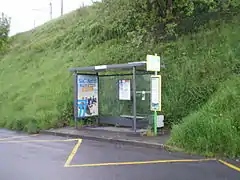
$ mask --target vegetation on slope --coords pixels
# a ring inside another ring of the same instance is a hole
[[[182,1],[182,3],[159,6],[159,1],[150,1],[154,4],[145,4],[149,1],[131,0],[105,0],[104,3],[97,3],[90,7],[82,8],[68,15],[52,21],[32,31],[16,35],[12,39],[12,46],[9,51],[0,61],[0,126],[15,129],[31,132],[52,127],[60,127],[66,125],[72,117],[72,75],[67,71],[68,67],[120,63],[145,60],[146,54],[160,53],[167,69],[162,72],[163,78],[163,112],[166,116],[166,124],[181,122],[183,118],[196,111],[203,106],[215,95],[219,85],[233,75],[239,73],[239,55],[240,50],[239,21],[240,17],[237,12],[227,10],[223,13],[213,12],[224,8],[201,0],[192,2]],[[175,143],[179,140],[173,137],[172,142],[182,147],[185,143]],[[104,102],[104,109],[109,109],[113,104]],[[178,128],[173,128],[173,135],[177,133]],[[213,145],[218,145],[220,141],[214,141]],[[210,143],[208,139],[202,143]],[[240,151],[232,151],[232,155]],[[220,151],[230,152],[224,149]]]
[[[8,46],[8,36],[10,28],[10,18],[9,18],[3,13],[1,13],[0,18],[0,56],[4,53]]]
[[[198,111],[195,112],[183,119],[183,123],[173,126],[172,135],[171,139],[169,143],[176,146],[184,148],[190,152],[194,152],[203,153],[207,155],[211,155],[215,154],[224,155],[232,157],[239,157],[240,153],[240,119],[239,121],[240,113],[239,109],[240,105],[240,80],[239,76],[233,76],[226,80],[223,84],[219,85],[218,89],[205,105]]]

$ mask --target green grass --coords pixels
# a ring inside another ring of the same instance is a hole
[[[221,135],[221,130],[209,131],[218,139],[206,138],[209,134],[207,127],[198,128],[198,123],[204,124],[208,116],[212,123],[211,127],[220,127],[229,131],[231,117],[236,117],[237,111],[226,111],[226,115],[222,113],[224,109],[218,108],[217,103],[211,104],[222,93],[227,99],[229,91],[220,91],[223,84],[228,83],[237,95],[238,90],[235,84],[228,81],[238,81],[240,52],[240,36],[239,31],[240,15],[233,14],[226,18],[220,17],[219,20],[209,22],[200,28],[197,33],[186,33],[175,41],[167,42],[155,42],[150,39],[144,39],[142,35],[134,31],[134,19],[127,19],[124,12],[126,10],[129,16],[141,17],[133,12],[125,8],[115,10],[103,11],[104,6],[100,3],[90,7],[82,8],[58,19],[51,21],[32,31],[19,34],[11,38],[11,47],[8,53],[0,59],[0,126],[24,131],[33,132],[44,129],[69,125],[73,115],[72,76],[68,71],[70,67],[120,63],[145,60],[147,54],[161,53],[162,61],[168,67],[161,72],[163,80],[163,113],[166,118],[166,125],[170,126],[174,124],[181,123],[173,127],[171,143],[190,150],[197,150],[207,152],[228,154],[232,156],[240,155],[235,143],[239,138],[239,129]],[[109,93],[109,85],[102,85],[101,90],[101,104],[102,114],[110,114],[129,111],[130,107],[128,103],[112,106],[116,97],[115,86]],[[230,120],[221,121],[210,113],[206,109],[210,102],[212,108],[219,114],[221,113]],[[139,78],[138,91],[149,87],[149,81],[143,81]],[[237,97],[228,102],[228,107],[233,107],[237,102]],[[138,103],[138,113],[147,108]],[[194,133],[203,134],[203,138],[198,140]],[[220,144],[229,141],[228,147],[224,148]],[[140,18],[138,22],[143,21],[143,26],[146,22]],[[205,112],[205,118],[201,118],[203,112]],[[113,99],[107,99],[107,92],[109,96]],[[197,140],[199,145],[192,143]],[[179,137],[184,138],[179,141]],[[110,80],[109,83],[115,80]]]
[[[239,76],[235,76],[230,78],[220,85],[218,89],[214,94],[202,108],[183,119],[183,123],[173,126],[171,139],[168,143],[175,146],[183,148],[190,152],[195,152],[200,153],[206,155],[212,155],[216,154],[222,156],[235,157],[239,157],[240,153],[240,113],[239,109],[240,105],[240,80]]]

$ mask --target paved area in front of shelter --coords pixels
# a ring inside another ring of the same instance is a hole
[[[131,144],[136,144],[147,147],[151,146],[160,147],[164,146],[164,145],[169,138],[170,135],[168,131],[160,134],[162,135],[154,137],[141,136],[140,137],[139,132],[135,135],[132,129],[122,128],[106,127],[90,128],[81,128],[77,129],[73,127],[63,127],[65,128],[53,129],[42,131],[42,133],[51,135],[55,135],[56,134],[62,136],[72,136],[81,138],[85,139],[103,141],[113,141],[126,143]]]
[[[162,149],[161,150],[130,146],[130,145],[113,144],[106,142],[101,142],[78,139],[70,139],[48,135],[32,135],[22,134],[2,129],[0,132],[0,178],[4,180],[38,180],[42,179],[61,180],[65,179],[72,180],[77,180],[81,179],[88,180],[131,180],[135,179],[140,180],[176,180],[174,179],[183,180],[240,180],[240,168],[239,164],[228,164],[224,161],[220,162],[214,159],[208,159],[196,156],[191,156],[180,153],[169,153]]]

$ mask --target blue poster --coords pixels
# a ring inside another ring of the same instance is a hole
[[[78,98],[77,100],[78,118],[82,118],[86,117],[97,116],[98,114],[98,80],[97,76],[91,75],[78,75],[77,78]]]

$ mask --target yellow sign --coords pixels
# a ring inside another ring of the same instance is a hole
[[[82,92],[90,92],[94,91],[94,88],[92,87],[83,87],[82,90]]]

